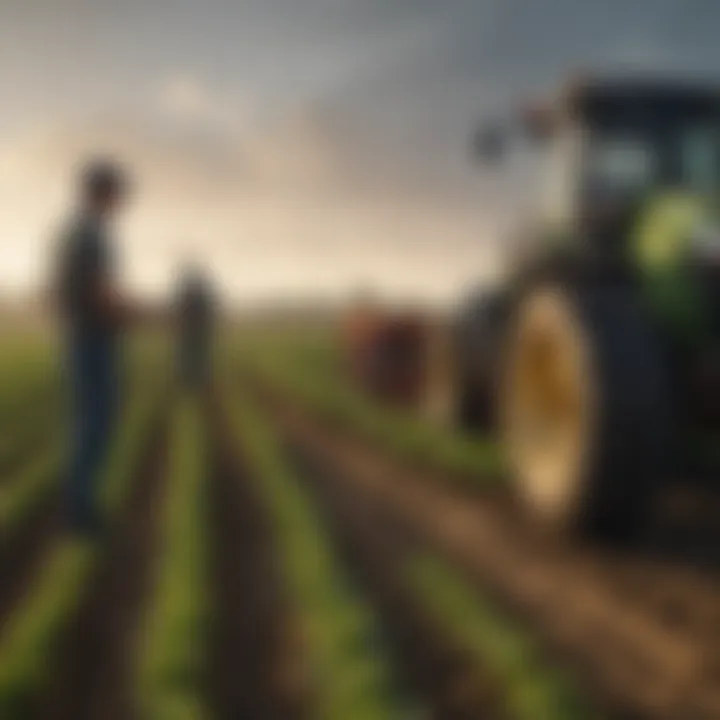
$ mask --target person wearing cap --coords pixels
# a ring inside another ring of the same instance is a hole
[[[60,241],[57,295],[66,350],[68,378],[71,389],[72,437],[70,460],[66,481],[69,520],[72,528],[83,534],[94,534],[102,525],[97,502],[99,477],[116,422],[119,375],[119,338],[129,314],[129,308],[118,293],[114,276],[114,250],[110,236],[110,224],[127,195],[127,180],[122,169],[113,162],[102,160],[89,163],[80,176],[78,208]]]

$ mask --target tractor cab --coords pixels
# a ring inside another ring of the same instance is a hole
[[[459,320],[464,387],[463,402],[481,405],[499,433],[518,493],[540,517],[558,526],[572,525],[591,535],[626,539],[642,527],[653,493],[673,476],[688,477],[688,469],[705,465],[706,454],[699,446],[716,447],[720,431],[720,92],[673,82],[621,80],[572,83],[553,103],[523,115],[520,125],[492,126],[476,136],[476,151],[489,164],[497,164],[506,152],[512,135],[521,135],[546,156],[539,213],[530,226],[528,241],[497,294],[500,318],[488,311],[492,303],[475,306],[483,322],[466,312]]]
[[[495,124],[480,131],[477,140],[478,155],[484,160],[495,164],[507,150],[511,137],[520,135],[542,154],[543,176],[540,185],[538,216],[536,224],[545,235],[571,237],[580,242],[623,243],[648,201],[667,194],[690,196],[699,201],[720,195],[720,94],[715,89],[689,86],[678,82],[610,80],[573,82],[551,103],[522,112],[519,121],[502,127]]]

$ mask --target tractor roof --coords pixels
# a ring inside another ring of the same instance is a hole
[[[559,93],[546,102],[525,107],[524,117],[529,129],[542,133],[553,126],[564,117],[573,117],[582,121],[593,117],[615,113],[623,113],[629,109],[650,114],[663,114],[675,116],[688,115],[720,115],[720,88],[710,84],[702,84],[667,78],[627,77],[620,78],[579,76],[573,78],[562,87]]]
[[[650,108],[663,109],[715,110],[720,109],[720,88],[714,85],[694,83],[675,79],[651,78],[614,78],[584,79],[576,80],[569,83],[561,94],[560,102],[572,111],[578,111],[582,113],[592,112],[594,108],[618,104],[642,105]]]

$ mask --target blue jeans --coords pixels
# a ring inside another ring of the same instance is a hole
[[[98,500],[98,486],[104,463],[116,423],[118,387],[118,380],[116,350],[113,343],[95,338],[80,338],[71,343],[69,355],[69,376],[72,389],[72,431],[71,456],[67,487],[67,497],[71,523],[75,529],[84,530],[96,527],[99,521]]]

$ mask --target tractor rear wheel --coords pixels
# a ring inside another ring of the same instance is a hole
[[[652,487],[665,469],[670,437],[669,395],[662,355],[631,291],[616,287],[575,289],[558,285],[543,285],[529,290],[519,301],[509,330],[505,371],[500,394],[501,431],[520,495],[540,518],[555,527],[572,527],[584,534],[606,540],[622,541],[630,539],[641,526]]]

